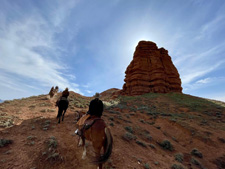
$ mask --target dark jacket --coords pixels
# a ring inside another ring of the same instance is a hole
[[[64,90],[62,93],[62,97],[66,97],[66,99],[69,95],[69,91],[68,90]]]
[[[103,110],[103,102],[97,98],[96,98],[92,100],[89,105],[89,109],[87,113],[87,114],[94,115],[100,117],[102,116]]]

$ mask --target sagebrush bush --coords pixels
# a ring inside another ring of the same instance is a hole
[[[174,155],[176,161],[180,162],[181,164],[183,162],[183,158],[184,158],[183,154],[179,153]]]
[[[197,157],[202,158],[204,156],[202,154],[198,149],[194,148],[191,152],[191,154]]]
[[[9,144],[12,144],[13,141],[12,140],[4,139],[0,139],[0,147],[3,147]]]
[[[148,163],[146,163],[145,165],[144,163],[144,168],[146,169],[150,169],[150,167]]]
[[[36,136],[28,136],[27,138],[28,140],[32,140],[36,139]]]
[[[199,167],[199,168],[203,168],[200,162],[194,158],[193,159],[192,157],[190,162],[195,165]]]
[[[134,135],[128,132],[127,132],[121,137],[125,140],[128,141],[135,140],[137,137]]]
[[[131,133],[133,133],[133,128],[130,126],[125,126],[125,128],[124,126],[125,130]]]
[[[109,120],[114,121],[114,117],[109,117]]]
[[[143,147],[147,147],[148,146],[144,143],[138,140],[137,139],[136,143],[141,146]]]
[[[145,123],[144,119],[140,119],[139,121],[143,123]]]
[[[171,169],[184,169],[184,167],[182,165],[174,164],[171,166]]]
[[[149,147],[153,148],[154,149],[155,149],[155,145],[153,144],[149,144]]]
[[[162,141],[164,142],[158,143],[162,148],[166,150],[173,151],[174,149],[171,143],[169,142],[171,141],[166,140]]]
[[[48,143],[48,147],[50,148],[51,147],[56,148],[58,144],[58,143],[55,137],[53,136],[49,138]]]

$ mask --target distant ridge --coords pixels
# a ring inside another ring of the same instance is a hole
[[[1,100],[0,98],[0,103],[3,103],[4,101],[5,100]]]

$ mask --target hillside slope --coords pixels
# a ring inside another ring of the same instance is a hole
[[[111,157],[105,165],[104,168],[160,168],[164,169],[175,168],[205,168],[210,169],[225,168],[225,120],[224,116],[225,112],[225,103],[214,101],[204,99],[182,94],[147,94],[139,96],[121,96],[115,97],[111,92],[104,92],[101,99],[104,101],[105,109],[102,117],[110,127],[114,139],[113,152]],[[76,111],[87,111],[89,102],[92,98],[82,96],[72,92],[69,97],[70,105],[63,122],[58,124],[56,119],[57,109],[55,106],[55,102],[59,94],[51,99],[46,95],[35,96],[19,100],[7,101],[0,104],[0,168],[35,168],[39,169],[50,168],[66,168],[70,169],[75,168],[88,169],[97,168],[89,162],[89,158],[93,156],[93,151],[89,142],[88,147],[88,157],[85,161],[81,159],[83,149],[77,146],[78,137],[74,135],[76,119],[77,115]]]

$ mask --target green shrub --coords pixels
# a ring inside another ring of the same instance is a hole
[[[110,110],[109,113],[114,114],[122,114],[118,111]]]
[[[178,121],[174,118],[170,118],[170,121],[174,122]]]
[[[35,128],[35,126],[33,124],[31,128],[33,131]]]
[[[191,163],[197,166],[202,169],[205,167],[202,167],[201,163],[197,160],[195,158],[191,158]]]
[[[29,106],[30,109],[33,109],[37,106],[34,104]]]
[[[145,137],[148,141],[151,141],[152,139],[152,137],[148,134],[146,134]]]
[[[172,135],[172,139],[177,142],[178,142],[177,139],[173,136]]]
[[[112,126],[113,128],[114,124],[113,121],[112,123],[111,121],[110,126]]]
[[[129,118],[130,118],[130,115],[126,114],[126,117]]]
[[[28,135],[27,140],[33,140],[37,138],[36,136],[29,136]]]
[[[139,121],[143,123],[145,123],[144,119],[140,119]]]
[[[155,149],[155,145],[153,144],[149,144],[149,147],[153,148],[154,149]]]
[[[60,157],[59,153],[53,153],[49,155],[47,159],[48,160],[57,160],[59,157],[60,159]]]
[[[150,167],[148,163],[146,163],[145,165],[144,163],[144,168],[146,169],[150,169]]]
[[[221,137],[219,137],[218,140],[223,143],[225,143],[225,139]]]
[[[147,122],[147,124],[152,125],[156,124],[154,123],[156,122]]]
[[[174,164],[171,166],[171,169],[184,169],[184,167],[182,165]]]
[[[50,148],[51,147],[56,148],[58,144],[58,143],[55,137],[53,136],[49,138],[48,143],[48,147]]]
[[[53,109],[47,109],[47,112],[55,112],[57,110]]]
[[[3,147],[9,144],[12,144],[13,141],[12,140],[4,139],[0,139],[0,147]]]
[[[137,139],[136,143],[141,146],[143,147],[147,147],[148,146],[144,143],[138,140]]]
[[[127,132],[121,137],[125,140],[128,141],[135,140],[137,137],[134,135],[128,132]]]
[[[114,117],[109,117],[109,120],[114,121]]]
[[[197,157],[202,158],[204,156],[202,154],[198,149],[194,148],[191,152],[191,154]]]
[[[42,112],[44,112],[42,113],[46,112],[46,109],[42,109],[42,110],[39,111]]]
[[[154,164],[157,165],[160,163],[157,161],[155,161]]]
[[[174,149],[171,143],[169,142],[171,141],[165,140],[161,143],[158,143],[162,148],[166,150],[173,151]]]
[[[125,128],[124,126],[125,130],[131,133],[133,133],[133,128],[130,126],[125,126]]]
[[[154,126],[158,129],[161,129],[161,127],[159,126]]]
[[[184,158],[183,154],[179,153],[177,155],[176,153],[174,157],[176,158],[174,159],[181,163],[183,162],[183,158]]]
[[[117,118],[121,120],[123,120],[123,117],[120,115],[116,115],[116,119]]]

